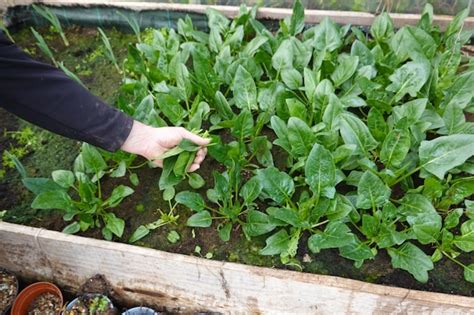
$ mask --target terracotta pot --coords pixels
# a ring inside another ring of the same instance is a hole
[[[15,301],[11,310],[11,315],[25,315],[28,313],[28,309],[32,302],[39,296],[46,293],[51,293],[57,295],[60,299],[60,304],[63,305],[63,297],[60,289],[53,284],[48,282],[38,282],[28,286],[20,292]]]

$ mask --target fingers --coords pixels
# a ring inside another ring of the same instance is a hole
[[[210,139],[206,139],[199,136],[183,128],[178,129],[180,130],[179,132],[182,138],[187,139],[193,142],[198,145],[203,146],[205,146],[209,144],[210,143]]]
[[[154,160],[153,163],[153,165],[161,168],[163,167],[163,160]]]
[[[201,148],[197,153],[195,158],[191,166],[190,166],[188,170],[189,172],[193,172],[200,168],[200,165],[203,161],[204,160],[207,153],[207,148]]]

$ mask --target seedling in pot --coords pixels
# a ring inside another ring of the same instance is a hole
[[[80,315],[84,314],[101,315],[116,315],[117,311],[110,299],[106,296],[97,294],[86,294],[79,297],[74,300],[67,305],[66,310],[62,313],[65,315]]]
[[[18,292],[18,282],[15,276],[5,270],[0,269],[0,314],[5,314],[12,304]]]

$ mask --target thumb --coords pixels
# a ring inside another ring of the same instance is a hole
[[[189,131],[184,128],[180,129],[180,134],[182,138],[189,140],[200,146],[205,146],[209,144],[210,143],[210,139],[206,139],[199,136]]]

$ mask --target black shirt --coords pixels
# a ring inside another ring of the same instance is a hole
[[[0,30],[0,106],[20,117],[32,123],[58,134],[74,139],[86,142],[110,151],[114,151],[120,148],[128,136],[133,124],[133,119],[116,109],[111,107],[93,95],[85,88],[71,79],[62,71],[49,65],[33,60],[7,39],[5,35]]]

